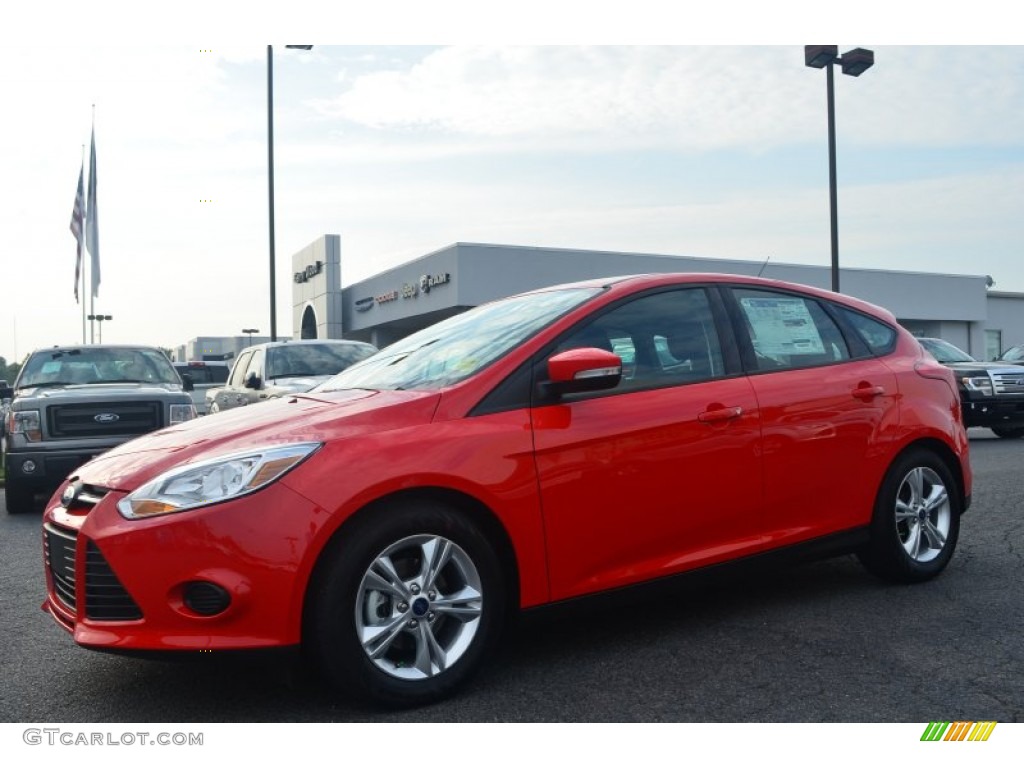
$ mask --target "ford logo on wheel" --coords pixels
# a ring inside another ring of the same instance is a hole
[[[119,415],[115,413],[100,413],[94,416],[94,420],[99,423],[105,424],[115,422],[119,420]]]

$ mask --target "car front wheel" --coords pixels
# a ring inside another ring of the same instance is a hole
[[[339,535],[314,583],[306,625],[306,646],[336,689],[391,706],[417,706],[449,695],[475,672],[499,636],[506,604],[505,589],[494,550],[475,525],[455,509],[427,500],[379,507]]]
[[[957,487],[950,470],[936,454],[924,449],[914,449],[897,459],[886,474],[877,497],[870,533],[870,542],[859,554],[861,560],[871,572],[887,580],[906,583],[920,582],[934,577],[943,570],[951,558],[958,539],[961,509]]]
[[[21,514],[30,512],[33,508],[34,502],[34,492],[32,488],[10,480],[8,480],[4,492],[6,507],[8,514]]]

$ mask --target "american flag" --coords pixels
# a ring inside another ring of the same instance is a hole
[[[77,193],[75,198],[72,218],[70,224],[70,229],[77,242],[77,251],[74,292],[77,304],[79,298],[79,286],[81,271],[84,241],[83,236],[84,208],[85,204],[84,195],[84,162],[78,181]]]

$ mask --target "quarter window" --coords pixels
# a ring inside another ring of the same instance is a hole
[[[896,331],[887,325],[860,313],[844,308],[839,309],[842,314],[873,353],[877,355],[891,352],[896,340]]]

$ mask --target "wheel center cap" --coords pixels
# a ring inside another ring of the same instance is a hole
[[[413,601],[411,608],[414,615],[420,617],[426,615],[429,609],[429,602],[425,597],[420,597]]]

